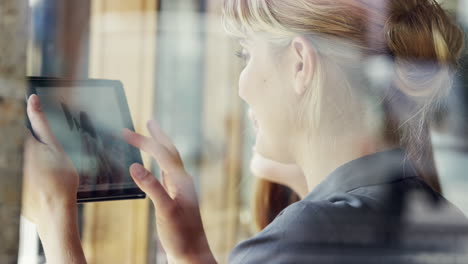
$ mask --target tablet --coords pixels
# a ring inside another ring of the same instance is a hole
[[[62,145],[65,151],[72,161],[80,176],[80,182],[77,197],[78,202],[102,201],[145,198],[145,194],[140,190],[131,177],[129,171],[130,165],[136,162],[142,164],[142,158],[139,150],[131,146],[124,141],[121,135],[124,128],[134,130],[133,124],[124,92],[122,82],[110,80],[70,80],[36,77],[30,77],[28,97],[32,94],[37,94],[41,102],[41,106],[57,139]]]

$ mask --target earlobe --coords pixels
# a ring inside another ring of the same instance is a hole
[[[302,72],[298,72],[296,76],[296,78],[294,88],[297,95],[303,95],[306,89],[304,83],[303,73]]]

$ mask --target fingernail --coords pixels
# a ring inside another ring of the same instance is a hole
[[[41,111],[41,107],[39,99],[37,95],[32,95],[32,99],[31,99],[34,110],[39,111],[37,112]]]
[[[147,175],[147,171],[143,166],[139,164],[136,164],[132,166],[132,172],[136,178],[141,179],[142,179]]]

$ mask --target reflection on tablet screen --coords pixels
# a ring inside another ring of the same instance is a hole
[[[42,88],[36,86],[36,92],[42,103],[42,108],[49,120],[51,128],[73,162],[80,176],[79,192],[117,190],[136,186],[128,173],[128,168],[133,162],[128,154],[131,150],[129,145],[122,140],[121,135],[124,124],[118,99],[113,88],[78,87],[68,88],[59,87],[55,88],[51,87]]]

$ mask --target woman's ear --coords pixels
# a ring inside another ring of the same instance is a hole
[[[298,95],[302,95],[310,85],[312,81],[314,73],[314,66],[315,50],[311,44],[306,38],[302,37],[296,37],[292,42],[291,46],[293,55],[293,64],[294,87],[295,91]]]

